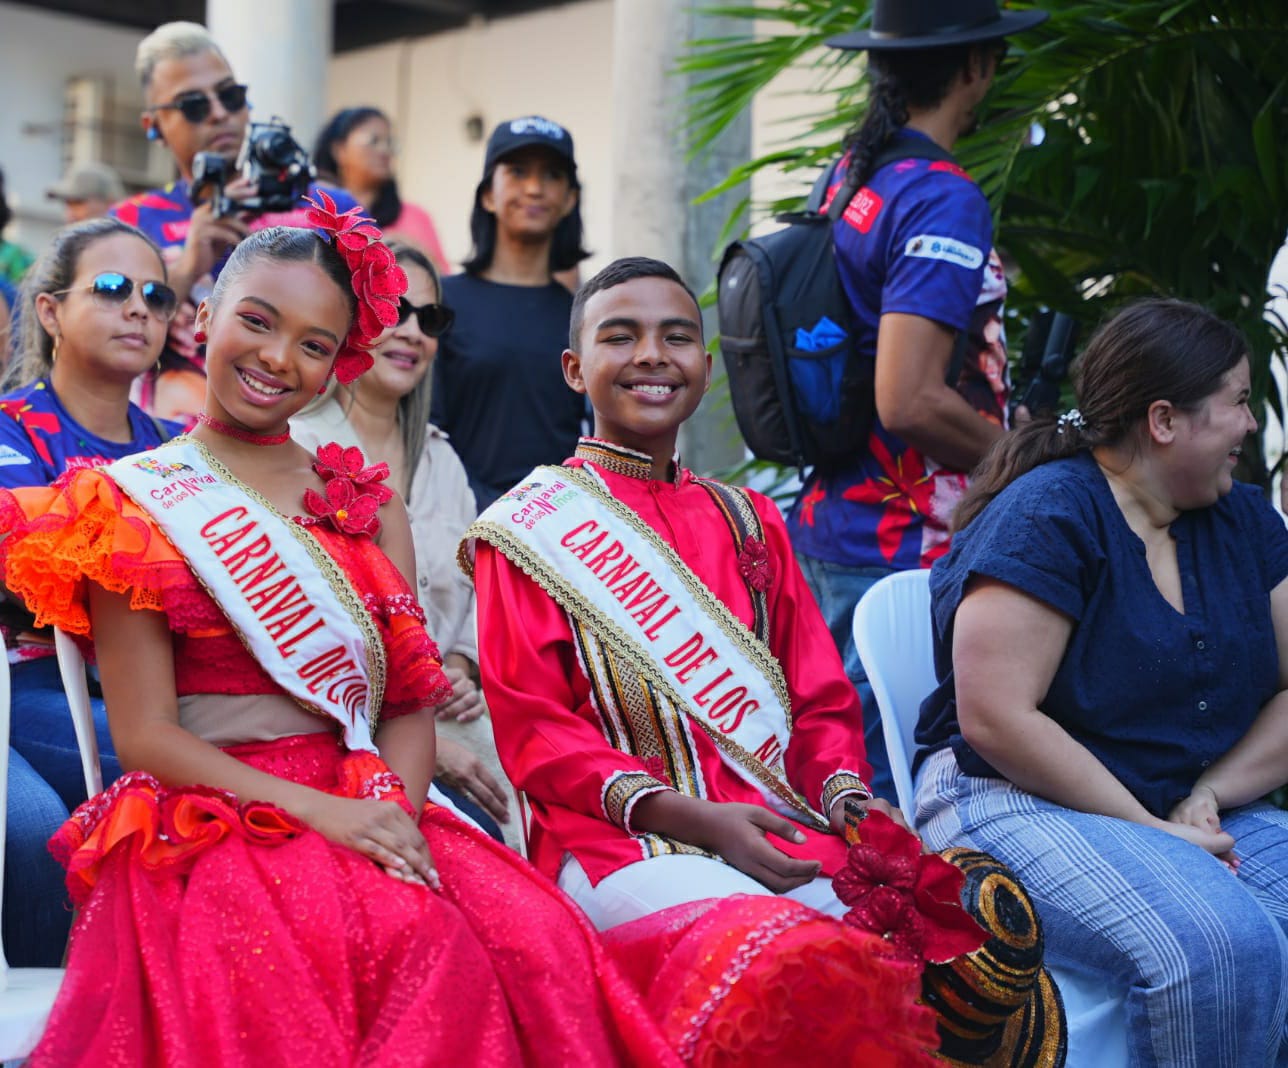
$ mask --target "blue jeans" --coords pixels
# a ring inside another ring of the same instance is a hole
[[[1223,828],[1235,837],[1240,866],[1236,876],[1200,848],[1160,830],[1114,818],[1075,811],[1022,791],[1005,780],[962,775],[951,749],[932,753],[917,774],[915,822],[931,850],[958,845],[986,851],[1013,868],[1027,889],[1042,920],[1047,960],[1092,976],[1109,976],[1127,989],[1127,1018],[1132,1065],[1144,1068],[1244,1068],[1288,1063],[1284,1041],[1288,996],[1288,814],[1262,801],[1222,813]]]
[[[11,745],[56,792],[68,810],[73,810],[87,798],[79,753],[70,711],[60,678],[56,658],[48,656],[12,666]],[[101,699],[91,699],[105,788],[121,775],[121,768],[113,750],[104,703]]]
[[[3,933],[5,955],[14,967],[58,967],[61,963],[72,917],[64,883],[63,870],[48,851],[47,841],[68,817],[68,811],[55,792],[19,753],[10,748],[9,757],[4,880]]]
[[[863,710],[865,752],[872,769],[872,780],[868,785],[875,795],[897,806],[898,802],[889,762],[879,710],[854,644],[852,626],[855,607],[866,592],[880,579],[893,573],[894,569],[879,567],[851,567],[820,560],[797,553],[797,557],[807,583],[813,593],[843,660],[846,673],[859,695]]]

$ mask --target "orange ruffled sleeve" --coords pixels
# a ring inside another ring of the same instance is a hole
[[[110,591],[129,594],[131,608],[168,612],[172,629],[185,631],[220,625],[222,618],[185,563],[148,516],[98,470],[80,470],[66,474],[49,486],[0,491],[0,562],[6,587],[26,604],[39,626],[52,625],[76,635],[92,638],[88,610],[88,583],[93,582]]]

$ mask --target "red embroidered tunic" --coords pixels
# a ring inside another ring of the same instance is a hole
[[[480,666],[501,760],[516,788],[527,793],[534,815],[530,836],[530,859],[545,873],[555,877],[565,851],[577,858],[593,883],[626,865],[652,855],[647,842],[630,827],[630,808],[639,798],[669,786],[657,777],[662,769],[613,747],[608,741],[564,611],[539,586],[493,547],[478,541],[475,576],[478,599]],[[770,648],[782,665],[792,702],[793,732],[783,760],[790,783],[816,810],[824,811],[854,778],[871,774],[863,749],[861,707],[825,624],[797,566],[781,515],[769,498],[750,494],[762,524],[772,578],[767,590]],[[614,496],[662,537],[697,575],[750,629],[754,618],[748,577],[765,571],[762,561],[738,555],[728,524],[709,494],[685,468],[673,482],[652,480],[648,457],[612,446],[611,470],[591,462]],[[765,805],[758,790],[723,763],[714,742],[699,729],[682,732],[700,770],[699,795],[714,801]],[[804,828],[808,840],[801,845],[772,840],[789,855],[819,859],[827,876],[843,865],[845,847],[841,837]],[[629,794],[609,796],[608,787],[625,776],[631,779]]]

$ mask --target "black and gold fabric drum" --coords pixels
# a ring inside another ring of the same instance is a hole
[[[990,935],[982,948],[945,964],[927,964],[923,977],[923,1000],[936,1011],[941,1042],[939,1057],[949,1064],[995,1068],[1061,1068],[1067,1057],[1067,1035],[1064,1008],[1058,988],[1043,965],[1043,938],[1040,920],[1017,876],[1005,865],[985,853],[957,847],[939,854],[966,875],[961,894],[963,906]]]

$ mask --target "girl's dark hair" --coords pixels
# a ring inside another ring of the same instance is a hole
[[[1121,444],[1137,433],[1153,402],[1166,401],[1182,411],[1195,411],[1221,387],[1224,376],[1248,354],[1248,343],[1240,330],[1199,305],[1171,299],[1147,299],[1129,305],[1097,330],[1074,369],[1075,390],[1082,426],[1050,416],[1039,418],[1003,436],[984,457],[953,517],[954,530],[964,529],[1007,485],[1041,464],[1071,456],[1084,449]]]
[[[581,188],[574,172],[567,172],[572,186],[578,193],[578,198],[571,212],[559,222],[554,232],[550,252],[550,270],[552,274],[572,268],[592,254],[583,247],[584,236],[581,209]],[[479,274],[490,266],[495,253],[497,237],[497,221],[495,215],[482,207],[482,193],[492,180],[494,168],[487,171],[476,189],[470,224],[473,247],[470,257],[461,264],[469,274]]]
[[[355,128],[374,117],[389,123],[388,117],[376,107],[363,106],[343,109],[332,116],[317,136],[313,154],[313,161],[320,177],[342,187],[343,183],[334,151],[335,146],[345,141]],[[382,230],[392,224],[402,212],[402,203],[395,178],[390,177],[381,187],[368,213]]]
[[[869,102],[863,118],[847,135],[842,150],[851,157],[846,174],[856,190],[870,177],[873,162],[894,136],[909,121],[909,108],[930,109],[944,100],[955,76],[967,66],[984,46],[973,44],[926,49],[879,51],[870,52],[868,60]]]
[[[167,277],[165,262],[160,250],[152,239],[134,227],[112,217],[100,217],[69,225],[57,231],[49,244],[25,275],[21,284],[16,317],[20,330],[13,358],[8,365],[2,388],[7,391],[47,377],[52,369],[53,340],[43,327],[36,310],[36,299],[41,294],[57,294],[70,288],[76,276],[83,253],[99,240],[116,235],[128,235],[143,241],[155,254],[160,262],[162,279]]]
[[[277,226],[254,232],[238,244],[220,273],[210,298],[211,305],[218,304],[229,286],[258,260],[269,259],[278,262],[307,262],[317,264],[335,284],[343,295],[351,318],[357,312],[357,298],[353,291],[352,275],[344,260],[331,243],[312,230],[293,227]]]

